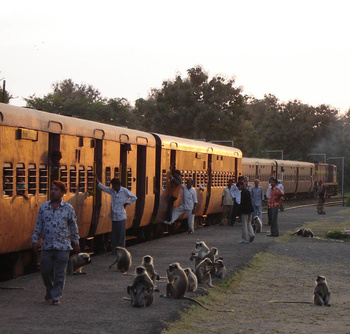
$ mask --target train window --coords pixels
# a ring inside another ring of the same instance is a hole
[[[132,187],[132,169],[130,168],[128,168],[127,173],[127,189],[131,191]]]
[[[28,194],[36,195],[36,185],[37,181],[36,174],[36,165],[34,164],[29,164],[28,169]]]
[[[17,195],[24,195],[25,193],[26,188],[25,179],[25,167],[23,163],[18,163],[16,166],[16,191]]]
[[[80,166],[79,169],[79,182],[78,189],[79,187],[79,192],[85,192],[86,178],[85,168],[84,166]]]
[[[46,165],[40,165],[39,168],[39,194],[47,194],[48,188],[48,170]]]
[[[110,186],[111,176],[111,169],[110,167],[106,167],[105,174],[105,182],[106,186]]]
[[[79,147],[83,147],[84,145],[84,138],[83,137],[79,137],[78,145]]]
[[[118,178],[119,179],[120,178],[120,174],[119,169],[120,168],[116,167],[114,169],[114,178]]]
[[[76,193],[77,189],[77,176],[76,167],[74,166],[70,166],[70,173],[69,184],[69,188],[71,193]]]
[[[12,164],[10,163],[4,163],[3,168],[3,194],[6,196],[12,197],[13,195],[13,171]]]
[[[94,188],[94,177],[93,168],[94,167],[90,166],[88,167],[87,168],[87,190],[88,192],[92,192]]]
[[[162,170],[162,189],[165,190],[167,182],[167,172],[166,170]]]
[[[68,179],[68,175],[67,166],[63,165],[64,166],[60,166],[60,178],[61,182],[65,183],[65,184],[67,188]]]

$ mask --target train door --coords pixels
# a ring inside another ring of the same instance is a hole
[[[97,230],[100,214],[102,202],[102,196],[101,191],[96,191],[96,183],[94,186],[94,191],[93,208],[90,228],[89,237],[95,236]],[[96,175],[99,180],[102,180],[102,163],[103,141],[100,139],[96,139],[93,141],[94,145],[94,170]]]
[[[49,169],[49,178],[48,183],[50,187],[52,181],[56,180],[60,180],[60,169],[59,171],[60,162],[62,155],[60,152],[60,134],[53,133],[49,133],[49,140],[48,157],[50,162]],[[50,195],[50,192],[48,192],[48,199]]]
[[[212,154],[208,154],[208,164],[207,173],[208,177],[207,190],[207,194],[205,208],[203,214],[205,216],[208,209],[211,195],[212,179]]]
[[[137,148],[137,158],[136,189],[136,196],[137,198],[135,210],[135,217],[132,225],[133,229],[138,229],[140,225],[144,209],[146,194],[146,187],[147,183],[146,176],[146,146],[138,145]]]

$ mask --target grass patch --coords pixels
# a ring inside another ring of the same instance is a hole
[[[346,241],[350,241],[350,233],[346,233],[342,231],[338,230],[333,230],[326,233],[325,237],[331,239],[341,240]]]

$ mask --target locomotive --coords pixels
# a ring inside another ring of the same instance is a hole
[[[209,222],[222,211],[221,203],[222,191],[227,185],[229,179],[236,181],[239,175],[247,175],[251,182],[258,178],[266,189],[269,176],[274,175],[283,180],[288,195],[310,192],[317,177],[323,177],[336,192],[336,167],[328,165],[319,166],[309,163],[264,159],[242,158],[242,152],[238,148],[223,146],[212,143],[135,130],[36,110],[18,107],[0,103],[0,204],[1,208],[0,225],[0,280],[20,276],[32,270],[36,263],[35,256],[31,250],[31,237],[40,205],[49,199],[51,182],[57,178],[66,184],[67,192],[62,199],[74,207],[77,217],[82,249],[93,251],[98,248],[106,248],[109,243],[111,224],[109,216],[111,197],[100,191],[96,191],[96,177],[105,185],[110,185],[110,180],[115,177],[119,178],[123,187],[127,188],[139,198],[133,206],[127,206],[126,230],[129,237],[148,239],[163,235],[168,227],[163,224],[166,214],[170,190],[172,172],[176,169],[181,171],[183,183],[190,177],[193,181],[193,186],[197,193],[198,203],[196,210],[195,226],[204,219]],[[326,180],[326,172],[333,172],[333,180]],[[179,198],[174,205],[179,205]]]

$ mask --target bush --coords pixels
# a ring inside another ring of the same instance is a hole
[[[326,238],[341,240],[346,241],[350,241],[350,235],[349,233],[345,233],[339,230],[332,230],[334,231],[330,231],[326,234]]]
[[[345,201],[345,206],[350,206],[350,197],[347,197]]]

